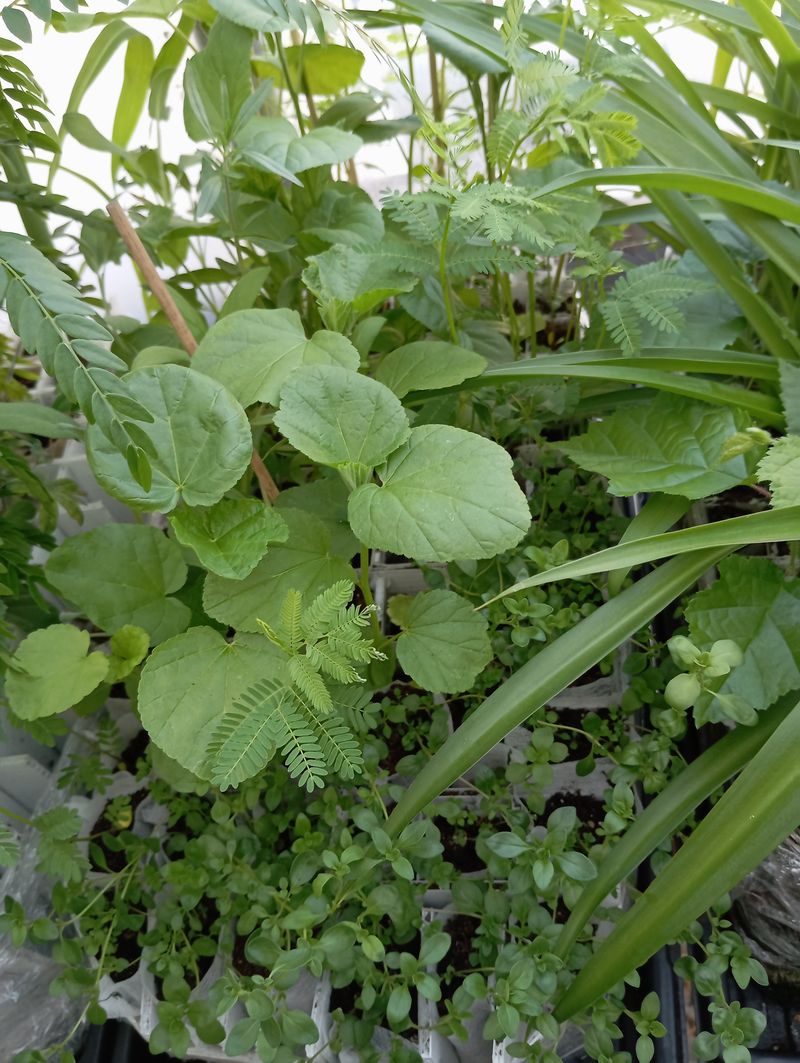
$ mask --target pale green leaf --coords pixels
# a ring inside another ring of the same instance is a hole
[[[334,44],[306,43],[285,48],[284,57],[292,79],[298,86],[303,76],[310,92],[315,95],[337,95],[357,82],[364,62],[364,55],[352,47]],[[282,69],[278,64],[257,62],[256,68],[261,76],[270,76],[278,87],[285,88],[286,84]]]
[[[94,424],[87,432],[87,449],[91,466],[99,483],[111,494],[138,509],[169,512],[182,500],[189,506],[211,505],[236,483],[248,467],[252,451],[252,437],[249,423],[242,407],[222,385],[201,373],[176,365],[162,365],[135,371],[123,377],[129,396],[146,408],[154,418],[154,423],[146,425],[146,433],[156,453],[150,459],[152,467],[152,484],[147,492],[133,479],[125,458]]]
[[[42,436],[50,438],[68,438],[77,439],[81,437],[82,431],[72,418],[58,410],[35,402],[0,402],[0,431],[8,431]]]
[[[400,398],[414,390],[432,390],[454,386],[471,377],[479,375],[487,365],[486,359],[470,350],[444,341],[428,340],[408,344],[394,350],[382,358],[375,378],[386,385]]]
[[[225,385],[244,407],[258,401],[278,405],[282,385],[302,365],[335,365],[354,370],[360,365],[358,353],[349,340],[337,333],[321,330],[307,340],[298,311],[286,309],[251,309],[231,313],[212,326],[200,342],[193,360],[193,368]]]
[[[147,654],[150,644],[149,634],[142,628],[135,625],[127,624],[116,631],[110,640],[109,670],[106,679],[108,683],[113,684],[126,677],[142,662]]]
[[[347,244],[355,246],[379,242],[384,236],[384,224],[382,215],[364,191],[349,184],[339,183],[325,189],[318,204],[305,215],[304,232],[331,244]]]
[[[40,629],[27,636],[19,646],[11,660],[11,669],[6,673],[5,689],[9,704],[16,715],[25,720],[33,720],[63,712],[79,702],[105,679],[108,669],[108,658],[101,652],[89,652],[90,640],[89,633],[67,624],[59,624]]]
[[[347,509],[349,490],[340,476],[335,473],[329,473],[317,480],[281,491],[274,503],[276,509],[280,511],[287,507],[304,511],[312,514],[325,524],[331,537],[331,549],[334,554],[348,558],[358,553],[359,544],[350,527],[347,515]]]
[[[315,461],[335,467],[350,465],[372,468],[382,461],[407,439],[410,431],[407,417],[400,402],[387,387],[359,373],[333,366],[312,366],[294,374],[283,387],[280,408],[275,417],[276,426],[296,448]]]
[[[389,616],[402,630],[396,645],[398,661],[406,673],[417,683],[429,691],[455,693],[467,689],[492,658],[492,648],[487,632],[487,620],[468,601],[452,591],[432,590],[413,597],[399,596],[390,599]]]
[[[769,483],[772,491],[772,504],[776,509],[800,505],[800,436],[790,435],[774,441],[758,466],[758,476]]]
[[[510,457],[494,442],[457,428],[440,425],[424,425],[413,429],[409,438],[378,471],[382,485],[364,484],[351,495],[349,506],[350,523],[357,537],[368,546],[426,561],[488,558],[517,544],[531,523],[527,501],[513,478]]]
[[[184,76],[184,118],[187,132],[194,141],[208,139],[227,139],[232,131],[235,118],[252,92],[249,63],[253,35],[226,19],[217,19],[212,26],[205,46],[189,59]]]
[[[278,730],[273,719],[283,706],[292,710],[297,705],[290,688],[275,679],[264,679],[245,691],[218,723],[208,747],[208,770],[214,784],[223,788],[236,786],[261,771],[274,754],[277,747],[276,737]]]
[[[168,518],[177,538],[183,545],[193,549],[201,563],[207,570],[229,579],[241,579],[248,575],[268,550],[270,543],[285,541],[288,535],[286,523],[275,510],[255,499],[223,499],[210,508],[178,509]]]
[[[324,306],[333,301],[352,307],[359,314],[365,314],[393,295],[410,291],[417,285],[417,277],[408,275],[416,268],[417,260],[410,257],[407,269],[400,269],[395,258],[382,251],[351,247],[344,244],[338,244],[319,255],[309,256],[307,269],[303,272],[303,281]]]
[[[720,693],[741,698],[755,710],[763,710],[783,694],[800,687],[800,579],[786,580],[780,568],[765,558],[732,556],[719,565],[720,577],[711,587],[696,594],[685,610],[693,642],[704,649],[719,639],[732,639],[744,653],[743,663],[730,671],[719,688]],[[695,705],[706,718],[718,718],[719,712],[706,694]]]
[[[318,126],[301,136],[289,120],[279,117],[257,117],[250,120],[237,134],[237,146],[252,163],[258,160],[263,168],[271,172],[294,175],[316,167],[332,165],[343,162],[353,157],[362,144],[361,140],[353,134],[333,126]]]
[[[113,633],[125,625],[133,624],[143,628],[155,644],[183,631],[190,620],[190,608],[169,595],[179,590],[186,581],[187,568],[178,546],[157,529],[148,526],[128,524],[109,524],[69,538],[50,555],[45,569],[50,582],[60,594],[73,603],[102,630]]]
[[[209,0],[210,6],[227,20],[250,29],[270,33],[279,32],[292,28],[294,24],[287,14],[285,7],[282,12],[280,7],[270,4],[264,0]]]
[[[203,778],[210,778],[206,765],[207,746],[224,714],[231,711],[235,701],[258,679],[267,676],[279,679],[284,673],[285,657],[263,637],[239,636],[229,644],[220,633],[206,627],[196,627],[162,644],[151,655],[142,671],[138,692],[138,708],[143,725],[156,745],[184,768]]]
[[[286,508],[281,511],[289,530],[288,541],[274,545],[248,576],[241,580],[228,580],[211,572],[206,578],[203,598],[204,608],[210,617],[242,631],[257,631],[259,617],[275,628],[279,625],[281,607],[289,590],[298,590],[309,600],[339,579],[354,582],[354,572],[346,561],[332,553],[329,531],[323,523],[307,513]]]
[[[610,493],[621,495],[659,491],[695,499],[725,490],[741,483],[750,474],[749,455],[741,455],[724,462],[720,460],[723,446],[728,439],[750,423],[746,416],[733,409],[690,403],[670,395],[660,395],[651,402],[621,409],[602,421],[592,423],[585,434],[559,445],[577,465],[608,477]]]

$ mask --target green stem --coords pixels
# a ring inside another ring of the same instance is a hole
[[[29,827],[33,827],[34,825],[32,821],[16,813],[15,813],[3,806],[0,806],[0,814],[16,821],[20,822]]]
[[[276,35],[276,41],[278,56],[284,79],[291,97],[297,121],[301,135],[305,135],[306,131],[305,121],[303,117],[298,94],[291,77],[288,67],[282,42],[279,35]]]
[[[458,334],[452,304],[449,283],[447,273],[446,254],[451,218],[449,211],[445,221],[440,247],[439,260],[439,276],[447,318],[449,332],[452,343],[458,344]]]
[[[360,549],[360,571],[359,585],[366,605],[372,609],[370,617],[374,641],[379,645],[385,641],[381,631],[369,578],[369,548],[362,545]]]

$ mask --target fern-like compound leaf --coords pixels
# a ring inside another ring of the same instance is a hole
[[[291,658],[288,663],[289,674],[292,681],[299,691],[307,697],[317,712],[325,714],[332,710],[333,704],[331,696],[319,672],[313,667],[305,655],[298,655]]]
[[[315,728],[321,749],[331,772],[346,780],[352,779],[363,770],[363,759],[362,752],[357,740],[347,725],[335,716],[315,720]]]
[[[337,682],[346,684],[363,681],[356,669],[348,662],[347,658],[336,652],[327,640],[315,644],[308,646],[306,655],[309,663],[314,669],[324,672]]]
[[[285,685],[272,679],[263,679],[248,689],[222,718],[215,731],[208,746],[207,755],[212,782],[221,788],[234,787],[261,771],[275,754],[277,746],[276,733],[280,738],[284,732],[276,728],[276,718],[281,710],[293,702],[292,691]]]
[[[302,611],[302,594],[292,588],[287,594],[281,609],[280,622],[291,652],[296,653],[302,648],[303,638],[301,621]]]
[[[318,595],[305,611],[302,620],[302,627],[303,633],[307,639],[316,639],[328,629],[336,624],[339,618],[340,611],[351,602],[353,591],[352,583],[341,579]]]

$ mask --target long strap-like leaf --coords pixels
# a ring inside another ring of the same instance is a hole
[[[492,601],[529,588],[564,579],[574,579],[648,563],[660,559],[705,548],[726,547],[733,549],[750,544],[800,540],[800,505],[745,515],[695,527],[654,535],[625,542],[534,575],[507,588]]]
[[[671,560],[604,605],[541,651],[507,680],[456,731],[420,772],[391,814],[387,828],[395,836],[434,798],[488,752],[510,732],[622,643],[690,586],[706,571],[730,551],[726,548],[699,551]]]
[[[698,805],[746,765],[792,710],[797,700],[797,693],[793,692],[759,715],[757,723],[750,727],[738,727],[715,744],[681,772],[647,807],[615,845],[599,867],[597,877],[586,885],[575,904],[558,940],[555,951],[560,957],[566,957],[586,923],[600,903],[667,837],[677,829]]]
[[[584,1009],[686,928],[754,868],[800,824],[800,706],[799,702],[758,752],[744,771],[594,954],[559,1001],[553,1013],[560,1022]]]

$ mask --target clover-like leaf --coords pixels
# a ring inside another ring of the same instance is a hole
[[[397,641],[397,657],[404,671],[428,691],[454,693],[466,690],[491,659],[492,650],[487,631],[487,620],[465,599],[449,590],[434,590],[414,596],[394,596],[389,603],[389,616],[403,630]]]
[[[142,671],[138,692],[138,708],[142,722],[156,746],[186,769],[203,778],[209,778],[206,762],[206,748],[224,713],[231,711],[235,701],[258,679],[267,676],[278,678],[284,673],[286,659],[279,650],[262,637],[240,636],[230,643],[219,633],[208,627],[195,627],[163,643],[152,653]]]
[[[286,541],[288,530],[285,520],[275,510],[255,499],[223,499],[210,508],[178,509],[168,518],[177,538],[183,545],[193,549],[202,565],[208,570],[226,578],[241,579],[249,574],[267,551],[270,543]]]
[[[258,401],[277,405],[283,384],[302,365],[336,365],[355,370],[359,364],[359,355],[352,343],[339,333],[320,330],[307,340],[298,311],[286,309],[252,309],[237,311],[224,317],[211,327],[199,344],[193,359],[193,368],[225,385],[244,407]]]
[[[433,390],[457,385],[467,379],[478,375],[485,369],[487,362],[485,358],[466,348],[442,341],[427,340],[411,343],[396,349],[383,357],[376,373],[376,379],[386,385],[400,398],[415,390]]]
[[[129,524],[109,524],[69,538],[51,553],[45,568],[48,579],[56,590],[75,605],[100,628],[112,634],[124,625],[137,625],[145,630],[155,644],[184,630],[190,621],[190,610],[185,604],[169,596],[184,585],[188,571],[179,547],[154,527]]]
[[[214,504],[235,484],[248,466],[252,450],[251,429],[244,410],[226,388],[202,373],[177,365],[167,364],[134,371],[123,377],[129,395],[154,417],[154,422],[145,426],[149,443],[148,457],[152,468],[152,482],[147,492],[131,475],[126,459],[94,424],[87,432],[87,450],[91,466],[99,483],[110,493],[137,509],[171,511],[181,500],[191,506]]]
[[[458,428],[441,425],[425,425],[412,429],[409,439],[377,471],[383,484],[363,484],[352,493],[347,511],[356,536],[366,545],[425,561],[488,558],[519,543],[531,523],[528,504],[512,475],[510,456],[496,443]]]
[[[280,407],[274,423],[295,447],[314,461],[336,467],[352,465],[368,470],[381,462],[406,440],[410,432],[408,419],[399,400],[387,387],[361,374],[333,366],[313,366],[296,373],[283,388]]]
[[[34,720],[65,711],[78,703],[105,679],[108,671],[108,658],[101,652],[89,652],[90,642],[89,633],[67,624],[57,624],[34,631],[22,641],[11,660],[11,666],[6,675],[5,691],[13,712],[23,720]]]
[[[211,572],[206,578],[203,599],[204,608],[209,616],[240,631],[259,631],[259,618],[274,627],[279,625],[281,607],[288,591],[301,591],[309,602],[319,593],[339,580],[354,582],[354,572],[346,561],[332,552],[329,530],[322,522],[305,512],[285,508],[280,510],[289,530],[288,541],[275,544],[247,577],[240,580],[226,579]]]

